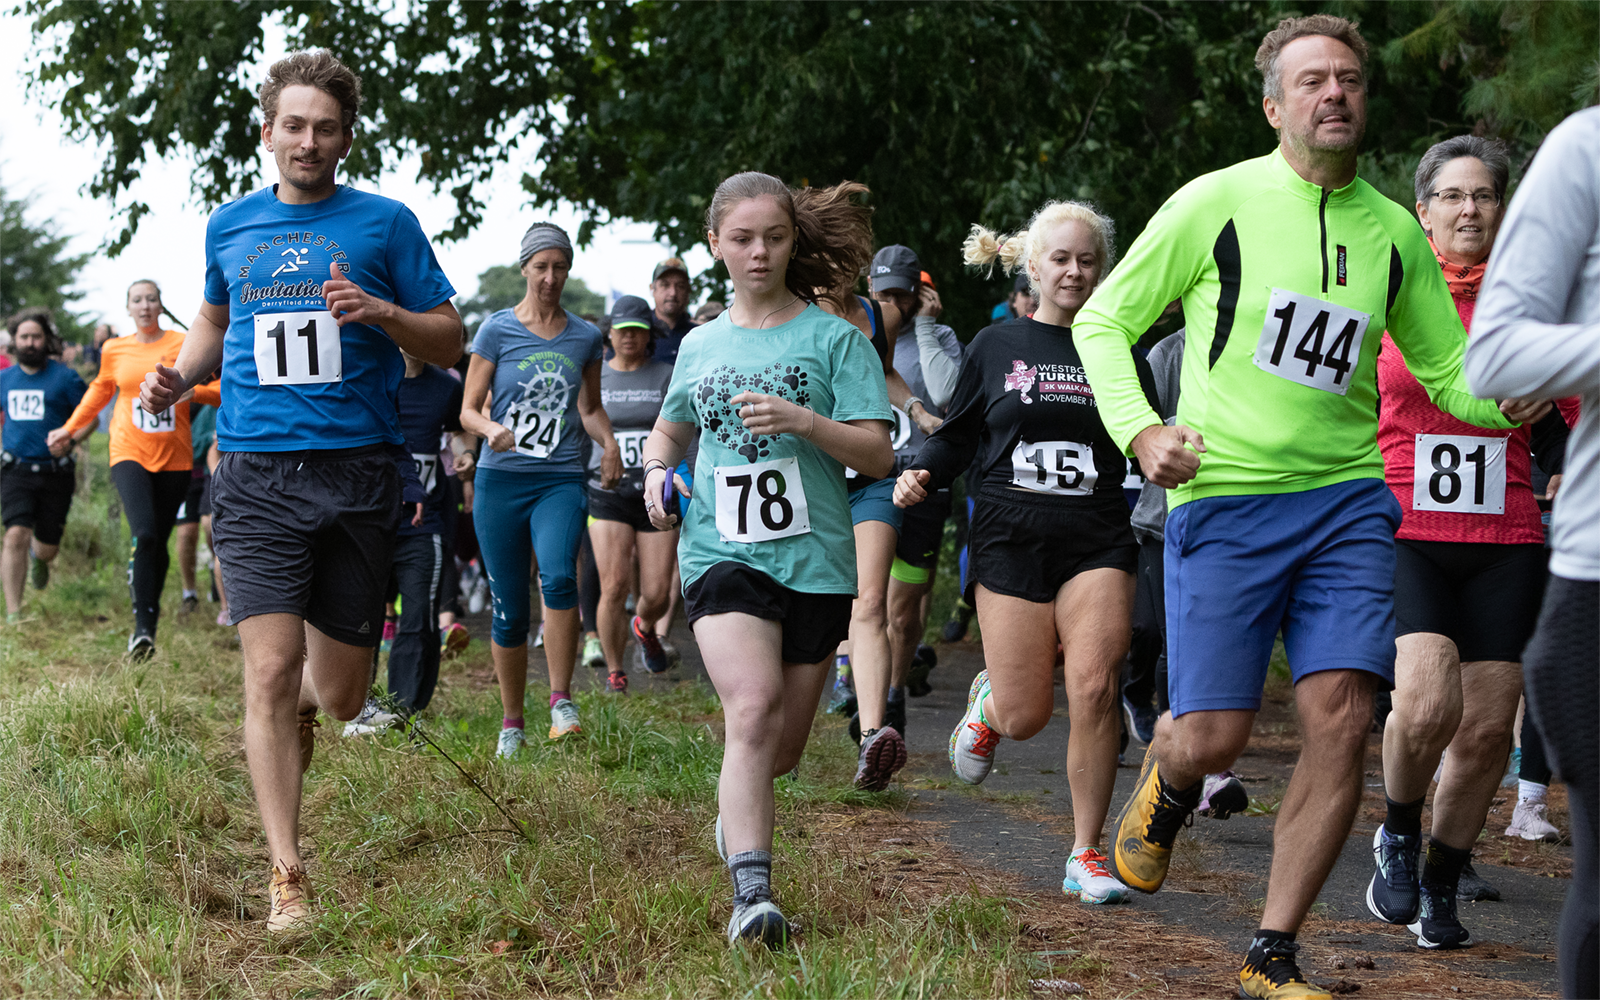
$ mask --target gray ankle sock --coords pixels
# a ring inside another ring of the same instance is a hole
[[[747,901],[757,897],[771,898],[770,886],[772,859],[770,852],[762,851],[748,851],[730,855],[727,863],[733,881],[735,899]]]

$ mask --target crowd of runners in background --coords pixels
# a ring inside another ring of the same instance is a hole
[[[733,293],[690,314],[694,276],[670,257],[603,316],[577,316],[560,303],[577,250],[560,226],[535,221],[516,249],[526,295],[467,331],[418,221],[402,204],[336,184],[361,103],[360,80],[327,51],[299,53],[273,65],[261,93],[262,138],[280,182],[216,210],[207,229],[205,303],[185,331],[167,328],[159,284],[141,277],[126,292],[132,328],[71,358],[43,310],[12,316],[4,393],[4,584],[8,625],[25,622],[27,582],[45,588],[77,483],[78,446],[99,427],[110,430],[110,473],[130,528],[131,657],[153,655],[175,527],[186,614],[202,603],[194,562],[205,530],[218,625],[237,625],[245,659],[246,748],[272,861],[270,930],[299,928],[314,916],[298,838],[300,789],[322,713],[344,721],[347,737],[398,729],[429,706],[443,658],[467,646],[465,615],[488,607],[503,719],[495,755],[523,753],[530,642],[545,649],[550,741],[582,734],[572,680],[580,664],[626,695],[631,667],[662,674],[679,661],[668,628],[683,613],[724,708],[726,735],[715,842],[734,883],[728,938],[782,944],[790,931],[772,891],[774,780],[798,766],[833,667],[830,709],[849,715],[860,789],[884,790],[906,762],[906,698],[926,694],[935,652],[921,643],[947,526],[960,540],[961,599],[944,635],[958,639],[977,616],[985,661],[949,738],[949,763],[963,782],[982,783],[1007,740],[1028,740],[1049,724],[1059,670],[1070,724],[1066,755],[1075,831],[1062,889],[1089,904],[1160,889],[1175,838],[1196,812],[1223,820],[1249,803],[1232,764],[1248,743],[1275,641],[1283,641],[1306,745],[1279,809],[1263,920],[1238,973],[1244,996],[1327,997],[1298,971],[1295,937],[1353,825],[1370,731],[1381,728],[1387,815],[1376,835],[1367,907],[1432,949],[1471,944],[1455,901],[1496,896],[1470,861],[1502,781],[1519,789],[1507,837],[1558,839],[1544,804],[1553,769],[1568,782],[1575,883],[1559,940],[1566,995],[1595,995],[1596,582],[1599,577],[1600,111],[1581,112],[1551,134],[1511,200],[1511,165],[1501,144],[1469,135],[1438,142],[1416,168],[1414,214],[1355,177],[1365,118],[1366,44],[1352,23],[1323,15],[1283,21],[1256,53],[1275,152],[1192,180],[1124,251],[1111,220],[1085,202],[1052,201],[1007,235],[976,221],[962,250],[968,266],[1016,278],[984,330],[953,331],[918,251],[874,233],[863,184],[798,189],[762,172],[727,177],[708,202],[706,235]],[[1137,789],[1112,817],[1114,778],[1133,742],[1147,747]],[[1145,350],[1146,331],[1181,305],[1184,328]]]

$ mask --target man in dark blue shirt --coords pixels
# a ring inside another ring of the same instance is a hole
[[[675,362],[684,337],[697,326],[687,313],[691,291],[687,266],[680,258],[672,257],[660,262],[653,271],[651,287],[657,336],[654,351],[654,358],[671,364]]]
[[[31,541],[35,586],[42,589],[48,581],[49,565],[58,551],[75,484],[75,463],[70,448],[94,430],[92,422],[75,438],[61,441],[54,452],[45,444],[48,432],[64,424],[86,392],[85,382],[70,368],[50,356],[60,354],[63,347],[47,310],[35,309],[18,313],[7,322],[18,364],[0,371],[0,397],[5,403],[3,431],[0,435],[0,515],[5,527],[4,549],[0,561],[9,625],[19,621]]]
[[[474,438],[461,430],[462,383],[443,370],[401,351],[406,365],[397,398],[400,427],[423,490],[423,499],[412,517],[401,522],[395,547],[389,593],[400,596],[400,613],[389,656],[387,690],[390,702],[387,706],[370,697],[361,714],[345,726],[344,736],[375,734],[426,708],[437,684],[441,654],[438,626],[438,604],[442,574],[454,571],[444,533],[444,507],[451,494],[445,479],[450,475],[469,476],[475,467]],[[451,463],[444,466],[441,455],[441,437],[450,433]]]

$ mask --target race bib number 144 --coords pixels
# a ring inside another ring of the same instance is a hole
[[[1362,343],[1371,317],[1365,313],[1316,298],[1274,287],[1268,306],[1266,320],[1253,359],[1256,366],[1269,373],[1296,383],[1342,396],[1347,393],[1353,370],[1360,360]]]

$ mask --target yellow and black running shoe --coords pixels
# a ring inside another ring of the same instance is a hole
[[[1153,749],[1148,748],[1137,787],[1119,815],[1115,834],[1114,859],[1115,874],[1124,884],[1151,894],[1160,888],[1167,874],[1172,846],[1180,829],[1193,822],[1193,811],[1198,802],[1200,787],[1195,786],[1193,800],[1187,803],[1176,800],[1163,786]]]
[[[1285,941],[1272,944],[1262,948],[1252,948],[1239,972],[1239,996],[1245,998],[1264,998],[1268,1000],[1332,1000],[1330,993],[1309,983],[1299,969],[1294,957],[1299,948],[1299,944]]]

